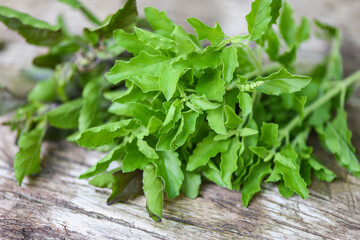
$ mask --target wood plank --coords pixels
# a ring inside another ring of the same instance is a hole
[[[111,191],[92,187],[84,180],[79,180],[78,176],[103,156],[99,152],[88,151],[69,143],[46,143],[43,149],[42,173],[34,177],[26,178],[22,187],[17,186],[13,171],[13,160],[16,153],[15,136],[6,126],[0,126],[0,239],[197,239],[229,239],[233,238],[266,239],[284,238],[301,239],[360,239],[360,180],[348,174],[345,170],[338,167],[335,160],[316,148],[318,156],[322,159],[327,159],[327,166],[337,173],[339,177],[332,183],[325,183],[314,180],[308,200],[303,200],[297,196],[287,199],[282,198],[274,184],[265,185],[263,191],[255,197],[248,208],[241,206],[241,193],[227,190],[213,184],[205,184],[201,189],[200,197],[194,200],[186,199],[183,195],[173,200],[165,199],[163,223],[156,223],[148,217],[143,196],[136,197],[124,204],[106,205],[106,199]],[[327,22],[340,26],[345,35],[344,40],[345,66],[348,72],[358,68],[360,44],[359,40],[360,26],[355,19],[359,19],[360,2],[352,0],[319,0],[315,2],[308,0],[290,0],[298,17],[304,14],[311,17],[315,16]],[[248,12],[251,1],[226,0],[222,1],[210,0],[172,0],[158,0],[154,5],[169,11],[169,15],[178,23],[183,24],[186,17],[194,16],[210,24],[218,20],[228,34],[233,34],[246,31],[244,23],[244,15]],[[32,57],[44,51],[42,48],[30,47],[19,37],[0,26],[0,36],[10,42],[5,52],[0,53],[0,70],[6,69],[6,77],[1,71],[3,85],[5,79],[16,79],[20,70],[30,65]],[[2,0],[2,4],[15,7],[20,10],[29,12],[43,19],[54,22],[56,14],[63,11],[72,24],[74,31],[78,31],[84,23],[84,19],[66,7],[61,8],[58,3],[52,3],[46,0],[29,0],[25,3],[8,0]],[[349,126],[354,130],[353,141],[356,149],[360,149],[360,98],[354,95],[349,102]],[[310,61],[317,60],[328,47],[317,41],[311,41],[302,49],[303,56]],[[103,17],[121,4],[116,0],[108,0],[104,10],[99,10],[98,14]],[[149,1],[139,0],[140,9],[148,5]],[[90,0],[89,7],[98,10],[95,0]],[[0,123],[10,117],[6,116],[0,119]]]
[[[106,198],[111,194],[109,190],[97,189],[87,184],[87,181],[78,179],[79,175],[86,170],[100,158],[102,154],[84,149],[68,143],[46,143],[43,152],[44,156],[41,173],[34,177],[25,179],[22,187],[17,186],[12,167],[14,156],[17,150],[15,143],[15,134],[10,132],[6,126],[0,126],[0,238],[5,239],[35,238],[40,239],[167,239],[212,239],[251,238],[272,239],[276,238],[313,239],[360,239],[360,181],[337,167],[335,161],[330,161],[331,167],[341,177],[330,184],[314,180],[309,199],[303,200],[297,196],[287,199],[280,196],[275,185],[266,185],[263,191],[255,197],[248,208],[241,206],[241,192],[230,191],[213,184],[206,184],[202,187],[199,199],[191,200],[179,195],[175,200],[166,199],[164,206],[164,218],[162,223],[156,223],[149,218],[145,206],[144,196],[138,196],[124,204],[106,205]],[[358,129],[354,139],[360,139],[360,133]],[[7,118],[1,117],[1,122]],[[327,155],[320,153],[322,157]]]

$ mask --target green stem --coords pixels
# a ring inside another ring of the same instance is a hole
[[[101,25],[102,23],[91,11],[86,8],[87,7],[82,6],[80,9],[81,12],[92,22],[97,25]]]
[[[356,82],[360,80],[360,70],[359,70],[344,80],[344,81],[340,82],[329,91],[317,100],[305,108],[303,118],[305,118],[311,113],[336,96],[344,90],[345,90],[351,85]],[[283,128],[280,130],[279,139],[280,142],[289,135],[290,131],[296,127],[300,122],[300,115],[296,117]]]

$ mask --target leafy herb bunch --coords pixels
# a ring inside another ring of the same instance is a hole
[[[339,164],[356,176],[360,178],[360,166],[351,143],[351,133],[347,126],[344,104],[353,84],[360,80],[360,71],[343,80],[340,50],[341,36],[337,29],[317,21],[315,23],[320,36],[329,39],[332,43],[330,54],[306,76],[294,74],[297,70],[296,57],[299,46],[310,37],[310,21],[305,18],[297,25],[290,5],[279,0],[257,0],[252,3],[250,12],[246,17],[249,35],[226,36],[218,24],[211,28],[193,17],[186,21],[195,29],[196,35],[187,33],[181,26],[173,23],[164,13],[152,8],[145,8],[145,19],[138,19],[135,0],[128,0],[124,7],[102,23],[76,0],[61,0],[83,12],[91,20],[100,26],[94,29],[85,28],[83,36],[74,36],[68,33],[62,20],[58,26],[52,26],[26,15],[4,7],[0,7],[0,20],[8,26],[22,35],[29,43],[51,47],[49,53],[34,59],[34,65],[54,69],[51,77],[45,81],[40,81],[28,95],[29,104],[18,109],[13,119],[8,124],[19,133],[19,152],[15,158],[15,175],[20,185],[24,176],[39,172],[41,142],[48,137],[66,138],[88,148],[101,150],[109,152],[96,164],[79,178],[91,178],[90,184],[99,187],[107,187],[113,189],[107,204],[125,201],[135,194],[144,192],[150,216],[157,221],[162,220],[163,190],[168,198],[175,198],[181,192],[190,198],[197,198],[202,181],[208,180],[228,189],[241,191],[242,205],[247,206],[254,195],[260,191],[262,181],[278,183],[279,192],[286,198],[296,193],[303,198],[308,198],[308,187],[311,183],[311,172],[322,181],[331,181],[337,176],[315,157],[306,142],[311,132],[316,132],[323,146],[334,154]],[[112,162],[118,163],[114,168],[108,169]],[[279,31],[274,31],[277,22]]]

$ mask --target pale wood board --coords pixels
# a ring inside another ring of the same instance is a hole
[[[241,238],[256,239],[360,239],[360,180],[347,174],[345,170],[338,167],[335,160],[327,154],[315,149],[320,158],[326,160],[327,166],[336,172],[339,178],[332,183],[314,182],[310,189],[310,199],[304,200],[297,196],[287,199],[281,197],[275,185],[264,185],[264,190],[255,197],[248,208],[241,207],[241,193],[224,189],[213,184],[207,184],[202,187],[200,197],[194,201],[181,196],[173,200],[165,199],[164,218],[162,223],[155,223],[148,217],[143,196],[139,196],[124,204],[106,205],[106,199],[111,191],[93,188],[84,180],[79,180],[78,176],[94,164],[103,154],[92,151],[87,151],[72,144],[64,143],[46,143],[43,150],[42,172],[36,177],[26,178],[22,187],[17,186],[12,167],[17,148],[15,142],[15,133],[11,133],[6,126],[0,126],[0,239],[237,239]],[[193,16],[212,24],[218,20],[228,35],[246,32],[244,17],[250,7],[250,1],[226,0],[222,1],[210,0],[172,0],[147,1],[140,0],[140,13],[145,6],[152,5],[169,11],[169,16],[180,24],[185,25],[184,18]],[[360,26],[355,19],[360,19],[360,1],[348,0],[343,1],[327,0],[312,1],[291,0],[297,17],[304,15],[317,18],[340,27],[344,33],[345,68],[350,72],[359,67],[360,45]],[[20,70],[30,65],[32,57],[47,50],[42,48],[29,47],[21,38],[7,30],[0,23],[0,37],[8,42],[6,50],[0,53],[0,61],[1,85],[8,84],[14,92],[24,92],[25,86],[19,87],[18,75]],[[15,1],[11,0],[2,0],[1,4],[13,7],[54,23],[58,12],[64,12],[74,32],[79,32],[87,23],[79,14],[67,7],[61,7],[56,1],[38,0]],[[353,139],[356,149],[360,149],[360,99],[354,95],[349,102],[349,125],[354,131]],[[321,42],[312,39],[302,50],[302,58],[315,63],[329,47]],[[119,1],[110,0],[100,8],[95,0],[90,0],[89,7],[97,10],[99,16],[105,16],[122,5]],[[0,123],[10,117],[6,116],[0,119]]]

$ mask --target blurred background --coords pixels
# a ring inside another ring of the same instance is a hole
[[[245,16],[250,10],[251,0],[158,0],[154,1],[144,0],[138,0],[138,8],[140,16],[143,16],[143,9],[147,6],[152,6],[167,12],[169,17],[176,23],[191,31],[190,25],[184,20],[189,17],[195,17],[212,26],[217,21],[227,35],[246,34],[247,30]],[[360,67],[360,0],[287,0],[292,6],[298,22],[302,16],[308,16],[311,20],[317,19],[340,28],[343,34],[343,51],[345,73],[349,74]],[[15,88],[18,93],[26,92],[29,86],[24,84],[18,89],[19,73],[22,69],[31,66],[32,57],[47,51],[45,48],[30,46],[17,34],[7,29],[4,25],[0,23],[0,39],[4,44],[3,49],[0,53],[0,85],[5,86],[10,89]],[[59,14],[63,15],[71,32],[80,34],[84,27],[93,26],[79,12],[62,3],[55,0],[0,0],[0,5],[10,7],[51,23],[55,25]],[[117,0],[81,0],[98,18],[103,19],[123,6],[125,1]],[[299,56],[300,60],[307,63],[317,62],[328,49],[328,44],[313,38],[302,47]]]

